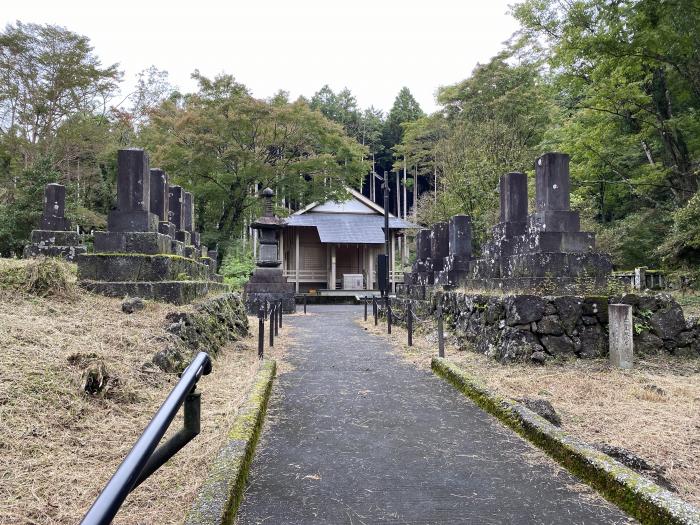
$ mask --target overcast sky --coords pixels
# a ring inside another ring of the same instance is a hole
[[[171,83],[184,90],[193,90],[190,75],[196,68],[209,77],[221,72],[230,73],[250,88],[256,97],[264,98],[283,88],[295,98],[299,95],[310,96],[327,82],[335,91],[349,87],[363,108],[372,105],[387,112],[401,86],[408,86],[423,108],[429,112],[436,109],[434,98],[437,87],[465,79],[478,62],[485,62],[501,49],[502,44],[518,27],[508,13],[508,0],[424,0],[420,1],[356,0],[341,2],[329,0],[293,0],[211,1],[185,2],[153,0],[106,2],[82,0],[3,0],[0,18],[1,25],[16,21],[59,24],[90,38],[97,54],[105,64],[118,62],[125,75],[125,89],[133,85],[136,74],[150,65],[169,71]]]

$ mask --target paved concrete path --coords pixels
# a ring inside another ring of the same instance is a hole
[[[392,355],[385,342],[361,328],[355,322],[362,314],[361,308],[346,306],[309,307],[310,315],[286,316],[293,337],[287,357],[294,369],[283,374],[276,381],[264,431],[254,459],[243,504],[239,511],[238,524],[430,524],[453,523],[494,524],[563,524],[632,523],[624,513],[595,494],[432,373],[418,370]]]

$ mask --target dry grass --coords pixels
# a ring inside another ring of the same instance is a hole
[[[44,298],[0,291],[0,464],[0,524],[72,524],[78,522],[178,379],[161,372],[143,373],[140,368],[160,346],[157,338],[163,333],[166,312],[186,308],[149,302],[145,310],[132,315],[122,314],[119,300],[77,292],[71,297]],[[180,523],[207,471],[207,466],[225,439],[225,434],[253,378],[257,365],[255,337],[250,336],[243,341],[227,346],[215,361],[213,373],[200,381],[199,389],[202,393],[202,427],[200,435],[130,496],[114,522],[121,524],[161,524]],[[82,364],[96,357],[102,358],[112,379],[105,395],[94,397],[82,394],[81,387]],[[178,418],[167,435],[176,431],[182,423]],[[285,338],[281,338],[273,355],[280,352]]]
[[[606,360],[576,360],[539,366],[524,364],[504,365],[475,352],[457,350],[453,345],[446,344],[446,357],[482,380],[491,389],[509,398],[537,397],[549,400],[562,418],[562,428],[590,443],[605,443],[623,447],[665,470],[665,475],[685,500],[700,507],[700,359],[683,359],[663,356],[636,362],[634,370],[628,371],[611,368]],[[414,347],[407,347],[405,329],[394,326],[391,340],[395,350],[405,359],[422,368],[429,368],[431,358],[437,354],[437,342],[432,328],[414,336]],[[387,337],[385,325],[380,324],[376,329],[371,318],[364,326],[369,330]]]

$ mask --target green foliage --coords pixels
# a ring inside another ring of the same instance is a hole
[[[25,183],[21,186],[14,182],[4,192],[0,192],[5,198],[0,200],[0,254],[4,256],[19,255],[29,240],[31,230],[36,228],[42,213],[43,205],[43,192],[45,184],[55,181],[59,176],[52,166],[51,158],[43,158],[35,163],[33,167],[21,173],[20,179]]]
[[[676,210],[672,215],[672,225],[665,233],[665,239],[659,249],[659,253],[663,256],[664,260],[669,266],[674,267],[691,265],[696,266],[700,265],[700,194],[695,194],[685,206]]]
[[[597,227],[597,248],[601,251],[612,254],[615,267],[623,269],[632,269],[639,266],[659,267],[661,261],[659,246],[670,228],[670,219],[668,211],[661,208],[643,209],[635,213],[631,213],[618,221]]]
[[[412,122],[424,116],[424,112],[407,87],[403,87],[399,92],[387,117],[384,130],[384,145],[387,150],[400,143],[403,136],[403,125],[407,123]]]
[[[225,283],[230,285],[235,289],[241,289],[249,279],[255,267],[254,257],[251,251],[241,244],[238,244],[233,246],[227,251],[219,272],[223,275]]]
[[[682,230],[688,223],[678,216],[671,239],[658,251],[664,232],[643,222],[645,217],[654,216],[658,226],[669,226],[668,213],[684,205],[698,190],[698,163],[700,159],[700,60],[700,42],[697,29],[700,25],[700,11],[696,0],[633,0],[622,2],[591,0],[564,3],[553,0],[526,0],[514,6],[514,14],[522,25],[520,45],[530,53],[546,60],[550,69],[545,79],[552,87],[558,109],[557,126],[549,129],[542,148],[564,150],[572,155],[572,181],[575,193],[583,200],[595,204],[595,220],[609,228],[611,241],[624,233],[631,233],[631,239],[611,244],[615,258],[621,264],[657,264],[661,254],[668,263],[696,263],[694,248],[683,249],[683,242],[692,241],[693,233]],[[653,232],[661,235],[655,242],[651,238]]]
[[[233,235],[241,231],[244,221],[258,214],[259,201],[253,187],[258,184],[260,189],[269,186],[276,190],[278,203],[284,198],[297,206],[317,200],[331,198],[344,199],[346,185],[356,186],[367,165],[361,160],[366,152],[364,148],[346,135],[341,127],[310,108],[305,101],[288,102],[283,92],[267,102],[253,98],[246,87],[227,74],[211,79],[195,74],[200,86],[197,93],[173,96],[151,115],[151,123],[142,129],[141,142],[151,153],[152,161],[167,171],[173,179],[193,191],[196,199],[197,223],[202,230],[206,244],[227,244]]]
[[[471,77],[459,83],[440,89],[438,100],[444,107],[443,111],[406,125],[402,144],[396,150],[406,156],[410,163],[417,165],[419,174],[430,175],[434,169],[437,174],[438,191],[436,195],[424,195],[418,206],[418,220],[426,225],[458,213],[465,213],[472,217],[477,245],[484,242],[491,226],[497,220],[498,206],[498,186],[500,175],[510,171],[527,171],[532,165],[552,111],[548,88],[541,82],[537,65],[528,63],[517,65],[510,65],[511,54],[504,52],[486,64],[476,67]]]

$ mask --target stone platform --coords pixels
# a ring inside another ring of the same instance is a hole
[[[83,236],[73,231],[32,230],[31,235],[31,243],[25,246],[23,254],[24,258],[43,256],[54,257],[60,257],[73,262],[77,256],[87,252],[87,248],[83,243]]]
[[[115,282],[84,280],[78,282],[84,289],[110,297],[140,297],[145,299],[161,301],[180,305],[189,303],[199,298],[212,293],[220,293],[231,292],[228,285],[213,281],[160,281],[150,282],[140,281],[136,282],[132,281]]]

